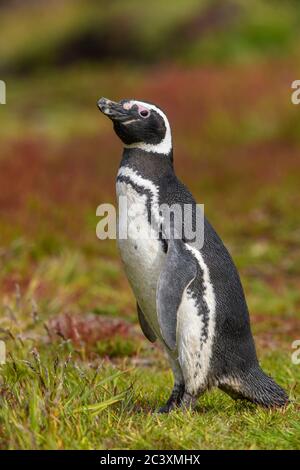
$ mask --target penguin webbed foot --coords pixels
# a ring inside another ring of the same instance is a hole
[[[170,404],[167,402],[166,404],[161,407],[157,410],[157,413],[161,414],[165,414],[168,413],[173,410],[176,406],[176,405],[174,406]]]
[[[166,404],[161,407],[158,409],[158,413],[161,414],[168,413],[177,408],[181,406],[182,399],[184,395],[185,391],[184,390],[184,385],[175,386]]]
[[[193,395],[186,391],[185,391],[182,398],[181,403],[181,407],[186,411],[193,411],[194,408],[196,404],[197,397]]]

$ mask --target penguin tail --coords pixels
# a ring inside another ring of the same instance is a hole
[[[284,407],[289,401],[288,396],[284,389],[279,386],[271,377],[265,374],[261,368],[257,366],[246,373],[240,376],[229,379],[227,378],[224,382],[219,385],[220,388],[234,398],[246,399],[262,406],[271,408],[274,407]]]

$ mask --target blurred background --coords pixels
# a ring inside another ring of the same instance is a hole
[[[116,358],[133,356],[144,347],[144,361],[151,347],[137,333],[135,303],[124,275],[114,241],[99,241],[96,237],[96,208],[100,203],[115,201],[115,178],[122,149],[107,120],[97,111],[96,102],[101,95],[114,99],[133,98],[155,102],[167,112],[173,129],[175,166],[178,176],[191,188],[199,203],[204,203],[206,214],[228,246],[240,270],[250,309],[256,341],[261,351],[267,355],[272,351],[291,351],[291,341],[300,337],[299,315],[300,295],[300,192],[300,108],[291,104],[291,82],[300,78],[300,1],[186,0],[51,0],[0,0],[0,79],[7,83],[7,104],[0,107],[0,327],[18,327],[23,333],[43,343],[47,331],[47,342],[57,333],[78,343],[85,354]]]

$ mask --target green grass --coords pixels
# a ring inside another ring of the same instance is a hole
[[[22,342],[16,338],[14,342],[14,353],[6,365],[1,367],[0,424],[0,448],[67,449],[257,449],[300,449],[300,430],[298,416],[299,402],[291,404],[284,410],[270,411],[239,401],[235,402],[220,391],[214,390],[201,397],[194,412],[175,411],[168,415],[160,415],[154,412],[167,398],[171,385],[171,373],[167,370],[164,358],[159,354],[158,364],[145,368],[132,366],[129,359],[125,359],[116,366],[109,362],[94,361],[90,363],[82,361],[69,342],[62,341],[56,345],[39,347],[39,353],[30,340]],[[262,363],[299,400],[299,390],[294,387],[300,376],[299,366],[292,366],[288,356],[277,357],[271,353]]]

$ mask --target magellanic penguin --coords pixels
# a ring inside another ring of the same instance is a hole
[[[204,217],[204,243],[197,248],[197,242],[192,244],[184,238],[176,238],[169,230],[168,237],[164,233],[164,220],[159,209],[162,204],[169,206],[176,204],[196,207],[196,203],[188,189],[179,181],[174,172],[171,130],[167,117],[159,107],[149,103],[131,99],[115,102],[102,97],[98,102],[98,107],[113,123],[114,130],[125,146],[116,181],[117,198],[126,197],[127,203],[126,214],[119,213],[120,219],[125,216],[129,223],[138,217],[135,227],[139,234],[129,232],[127,237],[119,237],[118,245],[128,279],[137,301],[137,312],[142,331],[151,343],[160,340],[166,351],[174,376],[174,387],[166,405],[161,408],[160,412],[168,412],[177,406],[192,407],[199,396],[209,388],[216,386],[234,398],[243,398],[267,407],[284,406],[288,401],[287,393],[260,368],[250,327],[249,314],[238,272],[229,253],[210,223]],[[150,237],[154,218],[160,226],[161,237]]]

